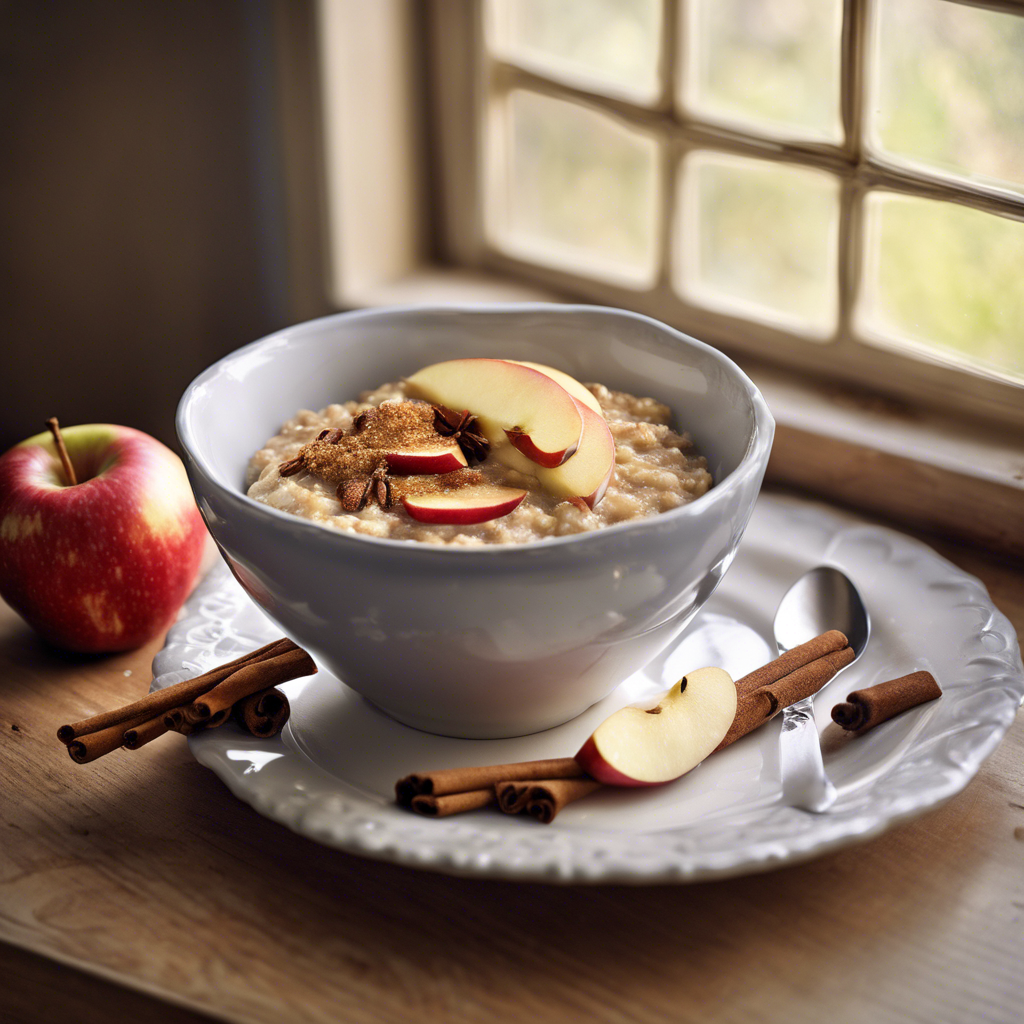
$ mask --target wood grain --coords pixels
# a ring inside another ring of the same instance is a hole
[[[447,877],[368,861],[327,849],[260,817],[189,756],[183,738],[170,735],[134,753],[118,752],[86,767],[73,764],[53,735],[57,726],[144,692],[157,642],[133,654],[91,659],[63,656],[44,646],[5,608],[0,626],[0,940],[35,954],[31,971],[3,972],[0,1019],[7,1020],[29,1000],[44,1003],[37,1020],[55,1019],[70,965],[103,978],[94,998],[119,1005],[105,985],[111,982],[232,1022],[498,1021],[719,1022],[841,1020],[845,1022],[1017,1020],[1024,996],[1019,967],[1024,950],[1024,727],[1020,720],[968,788],[944,807],[868,843],[770,874],[691,886],[564,888]],[[1024,574],[971,549],[938,542],[938,550],[986,582],[997,604],[1024,631]]]
[[[4,978],[4,994],[0,1007],[4,1024],[41,1024],[52,1021],[67,1021],[76,1024],[109,1024],[113,1020],[127,1021],[136,1020],[152,1024],[211,1024],[213,1018],[167,1002],[166,998],[142,994],[92,974],[55,963],[43,956],[0,942],[0,977]]]

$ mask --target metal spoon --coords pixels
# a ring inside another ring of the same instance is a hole
[[[845,574],[835,567],[821,566],[810,570],[794,583],[780,602],[773,625],[776,643],[780,654],[828,630],[837,629],[846,635],[857,659],[863,653],[870,635],[870,619],[857,588]],[[817,813],[827,810],[836,799],[836,790],[825,773],[814,715],[812,695],[784,709],[780,746],[780,761],[784,800],[790,805]]]

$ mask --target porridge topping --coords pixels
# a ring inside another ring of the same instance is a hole
[[[359,512],[371,501],[386,511],[392,507],[395,497],[451,490],[484,481],[482,475],[465,470],[467,453],[474,458],[485,458],[489,442],[475,431],[476,421],[468,412],[458,414],[449,409],[408,401],[392,401],[363,411],[354,418],[351,435],[338,428],[324,429],[296,455],[278,465],[279,476],[290,477],[305,471],[336,487],[335,494],[345,512]],[[396,488],[390,473],[427,473],[431,475],[412,477]]]
[[[478,420],[467,411],[458,413],[442,405],[434,407],[434,428],[439,434],[450,437],[459,444],[467,458],[482,461],[486,458],[491,444],[479,431]]]
[[[379,507],[386,510],[391,508],[393,503],[393,489],[384,464],[380,463],[374,469],[365,483],[359,479],[343,480],[339,485],[337,493],[343,509],[350,512],[361,511],[372,498]]]
[[[463,546],[527,542],[584,532],[673,509],[704,494],[712,484],[705,458],[690,454],[691,440],[670,427],[670,409],[655,400],[613,391],[600,384],[584,385],[552,368],[492,359],[467,359],[435,364],[399,383],[386,384],[354,401],[299,413],[250,460],[249,496],[267,504],[341,530],[375,536]]]

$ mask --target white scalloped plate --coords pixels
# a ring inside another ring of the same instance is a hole
[[[294,710],[287,728],[274,740],[258,741],[231,725],[190,738],[195,757],[259,812],[310,838],[356,854],[449,873],[558,883],[634,883],[686,882],[772,869],[872,837],[897,822],[938,806],[961,790],[1000,741],[1024,697],[1024,671],[1014,630],[979,583],[918,541],[808,502],[763,494],[725,581],[675,647],[578,719],[545,733],[505,740],[465,740],[434,736],[400,725],[372,707],[327,672],[285,685]],[[768,660],[773,610],[790,583],[808,568],[825,561],[842,567],[861,589],[874,621],[870,647],[857,664],[826,687],[815,703],[827,769],[840,794],[829,813],[817,816],[782,804],[778,772],[779,719],[707,761],[678,782],[646,791],[604,790],[567,808],[551,826],[486,810],[442,820],[423,819],[393,805],[393,781],[412,771],[460,765],[501,763],[573,754],[602,719],[624,704],[661,692],[690,668],[720,664],[737,677]],[[156,689],[243,653],[280,635],[219,563],[193,595],[154,663]],[[832,726],[828,710],[848,692],[922,667],[933,672],[944,692],[941,699],[906,713],[855,740]]]

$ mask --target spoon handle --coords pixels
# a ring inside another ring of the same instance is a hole
[[[836,799],[837,792],[825,773],[813,710],[813,695],[784,708],[782,730],[780,736],[780,767],[783,786],[783,799],[789,805],[819,814],[828,809]]]

